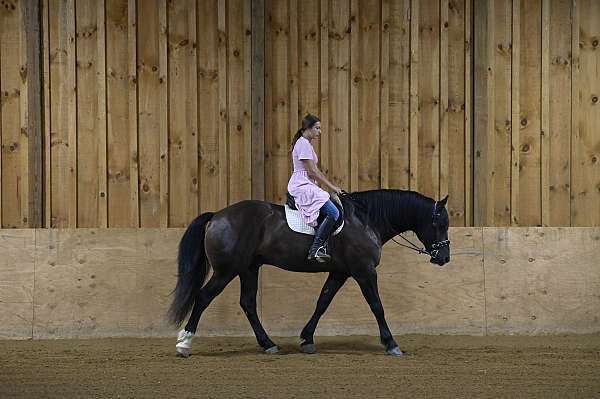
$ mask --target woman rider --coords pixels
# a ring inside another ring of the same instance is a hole
[[[297,131],[292,140],[293,173],[288,183],[288,192],[294,197],[296,205],[307,225],[315,227],[315,237],[308,253],[308,260],[322,262],[330,261],[330,257],[326,252],[325,243],[331,234],[340,215],[338,210],[331,200],[329,194],[318,186],[317,182],[338,194],[342,193],[341,189],[329,181],[325,175],[317,166],[318,158],[311,143],[315,139],[319,138],[321,134],[321,127],[320,120],[316,115],[308,114],[302,119],[302,127]]]

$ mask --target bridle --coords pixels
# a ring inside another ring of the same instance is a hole
[[[449,239],[437,242],[431,245],[431,250],[429,250],[425,247],[421,248],[409,240],[400,233],[399,233],[394,230],[395,235],[391,240],[400,246],[406,247],[419,253],[420,254],[426,254],[435,259],[442,248],[449,247],[450,243]],[[437,212],[437,201],[434,201],[434,205],[432,215],[432,222],[435,227],[441,214]],[[343,191],[342,194],[352,200],[356,203],[359,203],[352,195],[351,193]],[[395,236],[398,236],[410,244],[410,246],[401,243],[395,240]]]
[[[431,249],[429,251],[426,247],[421,248],[409,240],[400,233],[395,235],[403,239],[411,245],[406,245],[396,241],[394,237],[392,237],[392,241],[401,246],[408,248],[417,252],[420,254],[426,254],[435,259],[442,248],[449,247],[451,241],[447,240],[439,241],[431,245]],[[437,212],[437,202],[434,202],[434,206],[432,216],[432,222],[435,227],[441,214]]]

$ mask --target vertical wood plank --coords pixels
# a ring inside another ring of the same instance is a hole
[[[420,18],[419,3],[417,0],[411,0],[410,13],[410,115],[410,135],[409,146],[410,150],[409,163],[409,189],[419,191],[419,158],[419,146],[420,100],[419,79],[420,61],[421,57],[420,52],[420,31],[419,22]]]
[[[139,8],[137,19],[138,36],[143,39],[138,41],[137,48],[138,57],[137,61],[138,79],[138,118],[139,130],[138,134],[139,158],[139,199],[140,227],[160,227],[160,214],[161,210],[160,191],[160,126],[161,112],[160,35],[159,9],[161,0],[144,1],[144,6]]]
[[[520,107],[520,84],[521,40],[520,28],[521,20],[520,15],[521,11],[520,0],[513,0],[512,11],[512,41],[513,45],[512,49],[511,98],[512,119],[511,126],[511,221],[511,225],[515,226],[520,224],[519,210],[520,186],[520,132],[521,128]]]
[[[265,63],[265,41],[264,0],[252,0],[251,20],[252,44],[252,81],[251,85],[252,107],[251,117],[252,123],[252,172],[251,176],[252,184],[252,199],[265,200],[265,169],[264,158],[265,154],[264,139],[264,125],[265,111],[264,107]]]
[[[466,95],[470,88],[466,83],[465,71],[470,60],[464,55],[468,50],[466,40],[466,26],[468,17],[466,13],[467,0],[448,1],[448,42],[447,55],[448,71],[447,75],[448,85],[446,115],[447,113],[447,134],[446,149],[448,163],[444,169],[447,176],[447,193],[450,199],[447,207],[449,214],[451,226],[466,226],[466,188],[469,177],[467,165],[467,148],[471,138],[465,135],[466,127]],[[446,194],[441,190],[440,197]]]
[[[572,104],[571,89],[571,69],[572,65],[571,52],[572,33],[571,28],[572,19],[571,8],[571,0],[552,0],[550,7],[549,36],[550,51],[549,58],[548,91],[549,101],[546,111],[548,119],[548,145],[547,161],[549,170],[548,187],[549,194],[547,214],[547,223],[551,226],[570,226],[570,174],[571,164],[570,153],[572,128],[571,127],[571,108]]]
[[[98,146],[98,162],[97,166],[98,176],[98,185],[97,190],[99,194],[98,215],[98,227],[108,228],[108,174],[107,143],[107,107],[106,98],[107,94],[106,79],[106,23],[105,0],[96,1],[97,7],[97,76],[98,106],[97,110],[98,114],[97,134]]]
[[[360,67],[360,39],[361,35],[360,31],[360,22],[361,12],[358,0],[350,0],[350,76],[349,74],[350,82],[349,92],[350,98],[350,108],[349,112],[350,122],[349,163],[350,175],[350,191],[360,191],[359,178],[359,157],[360,146],[359,139],[359,106],[360,108],[359,99],[361,74]]]
[[[520,223],[525,225],[534,226],[541,224],[541,178],[540,174],[541,160],[540,136],[541,128],[540,101],[541,83],[541,1],[537,0],[521,1],[521,33],[520,77],[520,120],[521,126],[520,139],[519,208],[519,215]]]
[[[29,121],[29,92],[28,88],[29,84],[28,74],[30,66],[27,61],[28,45],[27,7],[26,3],[22,3],[16,7],[19,17],[19,56],[18,60],[19,76],[19,120],[18,139],[17,141],[19,149],[18,156],[18,176],[20,176],[18,183],[19,200],[18,207],[19,217],[17,221],[19,227],[24,227],[28,225],[29,213],[29,178],[29,162],[30,148],[28,127]]]
[[[494,182],[491,192],[490,205],[493,209],[493,218],[489,221],[495,226],[503,226],[510,225],[510,191],[506,189],[510,185],[511,169],[510,159],[511,149],[511,81],[512,67],[511,36],[511,22],[512,6],[511,2],[502,0],[494,2],[494,40],[490,45],[493,52],[493,89],[494,95],[492,99],[493,113],[493,130],[488,133],[493,136],[491,142],[492,146],[488,146],[489,152],[487,153],[488,163],[491,167],[490,178]]]
[[[160,0],[158,7],[159,29],[159,61],[160,105],[159,141],[160,153],[160,159],[159,163],[160,173],[160,227],[169,227],[169,166],[170,160],[169,149],[168,102],[168,24],[167,0]]]
[[[488,63],[487,56],[487,44],[489,39],[487,32],[487,10],[489,6],[488,1],[484,2],[474,2],[474,37],[478,38],[474,42],[474,131],[479,133],[474,135],[474,208],[474,225],[479,226],[484,225],[486,221],[486,212],[485,214],[487,191],[485,173],[486,166],[481,152],[486,148],[485,141],[487,140],[486,127],[488,115],[487,114],[487,87],[488,83],[487,74]]]
[[[440,40],[439,49],[440,53],[439,64],[439,94],[440,98],[439,119],[439,177],[438,198],[442,198],[449,193],[449,131],[448,133],[449,125],[449,98],[449,57],[449,0],[440,0],[440,17],[439,24]]]
[[[169,62],[168,70],[169,82],[169,119],[170,187],[169,191],[170,203],[169,219],[171,227],[184,226],[198,214],[198,173],[197,102],[196,92],[197,88],[196,45],[196,6],[193,0],[176,0],[168,3],[168,28]]]
[[[3,172],[3,154],[4,150],[2,146],[3,115],[3,99],[4,95],[3,82],[3,49],[1,43],[4,41],[0,40],[0,228],[3,227],[3,186],[2,182]],[[4,15],[0,13],[0,19],[3,23],[0,26],[0,39],[4,38],[3,37],[3,32],[4,20],[3,22]]]
[[[580,38],[580,0],[572,0],[571,51],[571,96],[572,100],[571,107],[571,144],[570,153],[571,157],[570,172],[570,186],[571,190],[570,199],[570,226],[576,226],[579,218],[575,200],[579,186],[576,170],[579,166],[579,162],[577,158],[579,151],[579,143],[581,135],[580,116],[579,111],[581,107],[580,80],[580,72],[581,68],[580,57],[580,48],[579,44]]]
[[[251,158],[251,122],[250,118],[251,108],[251,76],[250,65],[251,61],[250,20],[250,2],[243,0],[230,0],[230,5],[228,19],[229,32],[228,65],[228,76],[230,76],[228,92],[229,114],[229,168],[230,172],[229,183],[229,196],[232,203],[251,198],[251,173],[252,169]]]
[[[390,27],[389,32],[389,76],[388,80],[389,94],[389,123],[388,127],[389,179],[389,187],[400,189],[409,189],[410,170],[411,126],[411,68],[411,4],[410,0],[389,2]]]
[[[98,74],[99,70],[98,57],[98,7],[96,1],[84,0],[78,2],[76,7],[77,49],[77,91],[78,163],[77,167],[78,205],[77,210],[78,227],[96,227],[100,226],[99,215],[99,176],[98,172],[99,154],[98,126],[99,122],[99,105]]]
[[[332,133],[329,129],[330,125],[329,112],[329,4],[329,0],[319,0],[319,31],[318,46],[320,46],[319,53],[319,107],[322,130],[324,134],[321,138],[319,145],[319,161],[321,169],[329,178],[330,162],[330,157],[329,144],[331,139]]]
[[[380,182],[379,187],[384,188],[389,188],[390,141],[389,136],[389,75],[390,53],[390,7],[389,0],[381,0],[380,25],[380,56],[379,60],[380,66],[380,96],[379,100],[380,116],[380,122],[379,126],[380,134]]]
[[[199,168],[200,180],[200,212],[215,211],[221,206],[219,181],[222,172],[219,167],[219,152],[227,149],[220,149],[219,128],[219,87],[221,75],[226,76],[226,71],[219,69],[219,57],[218,48],[220,39],[218,22],[219,18],[219,5],[217,0],[198,2],[198,86],[199,100],[202,105],[198,108],[198,116],[200,160]]]
[[[24,90],[27,96],[26,106],[23,110],[26,115],[24,127],[27,138],[27,187],[27,204],[23,204],[28,208],[22,210],[27,215],[23,219],[23,227],[41,227],[43,222],[43,166],[42,93],[43,88],[42,84],[43,68],[42,61],[41,6],[39,1],[25,1],[20,4],[25,29],[23,38],[25,42],[22,45],[22,56],[25,60],[22,64],[25,68],[25,83]]]
[[[573,166],[573,224],[577,226],[595,226],[600,224],[600,168],[600,132],[598,128],[600,124],[600,79],[598,79],[598,71],[600,67],[600,2],[588,0],[577,1],[579,10],[579,67],[577,81],[579,90],[578,97],[578,111],[579,131],[573,142],[576,162]]]
[[[227,24],[228,0],[219,0],[218,7],[218,46],[217,50],[218,64],[218,88],[219,110],[218,130],[219,134],[218,155],[219,197],[219,208],[224,207],[228,204],[228,179],[229,173],[228,160],[229,156],[228,149],[228,106],[227,99],[228,87],[227,60],[228,27]]]
[[[22,158],[27,156],[28,148],[27,143],[21,133],[22,124],[25,117],[23,107],[28,93],[22,91],[22,72],[21,68],[25,66],[22,54],[21,42],[24,35],[21,9],[18,4],[7,3],[0,11],[0,60],[1,116],[0,125],[2,148],[1,166],[2,176],[2,214],[3,227],[15,228],[23,226],[22,218],[28,216],[23,211],[23,202],[27,200],[27,189],[23,185],[22,180],[27,178],[22,174],[28,170],[23,170]]]
[[[298,113],[294,116],[297,118],[291,126],[290,132],[295,132],[299,125],[302,117],[309,113],[321,116],[319,109],[319,70],[320,66],[319,61],[319,16],[320,6],[318,0],[307,0],[298,2],[298,14],[301,20],[298,24],[299,53],[298,58]],[[323,127],[322,137],[318,140],[313,141],[313,146],[319,157],[319,166],[323,170],[321,162],[321,143],[325,140],[328,133],[324,128],[324,121],[320,120]],[[295,57],[291,56],[292,64]],[[294,21],[291,15],[289,20]]]
[[[549,178],[550,170],[550,142],[549,135],[551,134],[549,126],[550,119],[549,115],[550,101],[549,95],[550,41],[550,23],[551,7],[550,0],[543,0],[541,6],[542,25],[541,30],[541,115],[541,131],[540,136],[541,156],[541,172],[540,176],[541,198],[541,226],[548,226],[550,218],[549,212],[550,188]]]
[[[299,55],[298,16],[298,0],[288,0],[288,53],[287,57],[288,73],[289,97],[289,112],[288,117],[289,119],[288,136],[294,133],[300,125],[301,118],[299,114],[299,90],[298,83]]]
[[[266,135],[267,161],[265,165],[267,172],[267,200],[272,202],[283,203],[290,172],[289,151],[291,135],[296,131],[290,132],[290,112],[297,112],[290,109],[289,68],[290,25],[288,2],[279,2],[269,0],[266,7],[267,13],[267,60],[266,65],[267,73],[266,78],[267,82],[266,87]]]
[[[351,142],[352,188],[360,191],[379,188],[380,180],[380,138],[379,123],[380,81],[379,61],[380,1],[376,0],[359,2],[354,0],[351,18],[352,28],[352,80],[351,91],[352,103],[351,112],[352,124],[351,128],[352,136]]]
[[[329,38],[328,43],[329,65],[328,88],[329,126],[328,130],[330,150],[329,167],[328,176],[334,184],[346,190],[351,190],[350,173],[350,55],[350,2],[346,0],[332,0],[329,4]]]
[[[107,95],[107,136],[108,214],[108,227],[130,227],[133,213],[131,196],[132,190],[131,161],[131,125],[130,118],[136,118],[136,115],[130,115],[130,101],[136,101],[135,97],[130,99],[130,57],[129,38],[130,23],[129,18],[129,6],[127,0],[106,0],[106,45]]]
[[[129,224],[130,227],[139,227],[139,166],[138,143],[138,106],[137,53],[137,0],[129,0],[128,5],[128,29],[127,33],[128,49],[128,104],[129,124],[128,129],[130,138],[129,143],[129,177],[130,175],[129,190],[130,213]]]
[[[465,226],[473,226],[473,187],[472,183],[473,179],[473,135],[472,122],[474,118],[473,114],[472,95],[472,84],[475,80],[473,78],[473,49],[472,26],[471,22],[473,10],[471,1],[465,0],[464,14],[465,44],[464,64],[465,62],[464,77],[465,102],[464,107],[465,113],[464,122],[465,126],[464,133],[464,154],[465,158],[464,175],[465,177],[464,182],[464,200]]]
[[[50,49],[51,103],[50,108],[51,116],[51,132],[50,136],[51,158],[52,221],[50,227],[76,227],[77,211],[77,173],[76,110],[75,27],[74,2],[70,0],[64,0],[50,4],[49,25],[50,36],[49,41]]]
[[[51,55],[50,42],[49,7],[48,0],[43,0],[42,7],[42,22],[43,28],[42,32],[43,38],[43,51],[42,55],[43,63],[43,88],[44,92],[43,101],[44,139],[44,187],[43,185],[44,207],[43,226],[47,228],[51,228],[51,217],[52,213],[51,202],[52,195],[51,184],[52,171],[51,166],[51,99],[50,83],[51,79],[50,72],[50,53]],[[2,166],[2,151],[0,151],[0,184],[1,186]],[[0,226],[3,226],[2,219],[2,212],[0,209]],[[0,204],[2,204],[2,189],[0,186]],[[2,57],[0,48],[0,63]],[[3,114],[0,106],[0,116]],[[0,122],[0,135],[2,130]],[[0,85],[2,84],[0,76]]]
[[[432,197],[437,197],[439,190],[439,173],[440,151],[439,135],[440,109],[440,94],[439,90],[440,78],[439,70],[440,54],[440,36],[439,27],[440,21],[439,6],[433,6],[439,4],[439,0],[420,1],[419,20],[419,42],[420,53],[419,76],[419,104],[420,108],[418,157],[419,157],[418,177],[419,183],[419,191],[425,195]]]

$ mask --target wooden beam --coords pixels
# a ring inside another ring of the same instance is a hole
[[[26,133],[28,137],[28,211],[28,220],[23,223],[29,227],[41,227],[43,222],[43,138],[42,105],[43,69],[42,60],[41,11],[40,2],[36,0],[28,0],[21,3],[25,33],[26,51],[27,109],[22,111],[27,112],[27,120]]]
[[[252,199],[265,200],[265,174],[264,163],[265,149],[264,145],[265,135],[265,111],[264,106],[265,86],[265,80],[264,76],[265,70],[265,23],[264,19],[265,13],[264,4],[264,0],[252,0],[251,20],[252,44],[251,100],[252,104],[251,120],[252,152],[252,170],[251,175],[252,195]]]

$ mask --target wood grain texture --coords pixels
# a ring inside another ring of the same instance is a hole
[[[69,338],[123,336],[173,336],[176,328],[167,324],[165,316],[171,300],[170,293],[175,285],[176,267],[176,244],[184,231],[180,229],[113,229],[107,230],[79,229],[75,230],[37,230],[36,271],[36,281],[34,333],[35,338]],[[239,306],[239,292],[235,284],[231,284],[204,314],[198,335],[228,334],[233,335],[247,335],[252,331]]]
[[[27,221],[23,224],[23,218],[27,219],[28,209],[23,209],[23,203],[27,203],[28,199],[27,175],[28,170],[27,158],[29,151],[26,130],[23,136],[22,131],[23,120],[27,117],[26,103],[27,99],[27,90],[23,91],[23,85],[26,81],[26,50],[24,46],[25,34],[23,25],[21,8],[19,4],[8,3],[0,9],[0,84],[1,90],[0,129],[2,145],[0,160],[2,164],[0,168],[1,174],[2,194],[1,199],[2,215],[1,219],[3,227],[23,227],[27,225]]]
[[[593,256],[600,234],[599,228],[450,228],[452,262],[441,268],[430,264],[427,257],[421,257],[391,242],[385,246],[378,272],[381,296],[389,325],[395,334],[411,333],[492,335],[500,334],[595,333],[600,332],[600,323],[597,313],[599,305],[600,275]],[[175,283],[177,246],[184,229],[81,229],[4,230],[0,232],[0,247],[6,256],[0,263],[0,318],[3,322],[2,338],[57,338],[174,336],[176,329],[166,323],[165,315]],[[265,327],[271,335],[296,336],[312,314],[323,281],[324,274],[296,274],[266,266],[262,272],[258,304]],[[378,334],[376,322],[355,282],[349,279],[318,326],[317,335]],[[239,305],[239,283],[236,278],[208,308],[200,322],[199,335],[252,335],[251,329]]]
[[[251,15],[250,2],[242,0],[230,0],[228,18],[228,37],[229,41],[228,50],[228,69],[229,83],[228,87],[229,131],[229,198],[231,203],[251,198],[252,192],[251,175],[252,169],[251,120],[251,37]]]
[[[169,133],[169,225],[174,227],[183,226],[190,222],[198,213],[198,170],[197,63],[196,48],[197,44],[196,31],[196,2],[189,0],[168,1],[168,43]]]
[[[105,66],[98,63],[98,7],[96,1],[82,1],[77,4],[76,12],[77,30],[76,34],[77,56],[77,138],[78,164],[77,175],[78,196],[77,201],[78,227],[96,227],[100,225],[99,214],[100,197],[98,165],[100,161],[99,134],[100,113],[98,109],[100,97],[98,79],[99,69]]]
[[[220,117],[219,112],[219,86],[223,78],[227,76],[227,72],[219,69],[219,42],[222,38],[219,32],[218,20],[219,16],[218,0],[198,2],[198,50],[198,102],[203,105],[198,109],[199,149],[199,176],[200,180],[199,201],[200,212],[213,211],[217,210],[222,206],[220,194],[220,176],[226,172],[219,167],[221,152],[227,153],[226,148],[220,143],[219,128]]]
[[[35,244],[35,229],[12,229],[0,231],[0,250],[4,255],[0,261],[0,326],[0,339],[32,339],[33,301],[35,266],[34,262]]]
[[[75,24],[74,5],[73,0],[65,0],[50,3],[49,16],[50,76],[51,116],[51,129],[50,133],[52,194],[51,227],[75,227],[77,216],[77,187],[76,94]]]
[[[389,91],[389,120],[387,137],[388,169],[388,180],[390,188],[408,189],[410,177],[410,151],[411,119],[407,117],[410,113],[411,96],[411,66],[410,55],[411,49],[410,0],[400,1],[392,1],[389,5],[389,17],[390,21],[389,34],[389,77],[388,81]]]
[[[535,226],[541,224],[541,92],[541,0],[536,0],[521,2],[520,49],[519,81],[520,120],[521,127],[519,149],[519,219],[521,225]]]
[[[598,228],[537,228],[531,227],[515,229],[484,228],[485,275],[488,334],[533,334],[556,333],[590,333],[600,330],[600,321],[597,310],[600,306],[600,277],[593,263],[577,261],[577,267],[573,269],[573,260],[591,259],[600,237]]]
[[[137,24],[138,36],[144,39],[137,42],[138,100],[138,119],[139,173],[140,227],[159,227],[161,211],[160,190],[161,173],[160,166],[160,134],[161,118],[167,118],[161,112],[160,34],[159,7],[160,0],[154,0],[150,2],[145,2],[144,7],[140,7],[137,17]]]
[[[572,208],[573,225],[582,226],[595,226],[600,224],[600,209],[598,205],[600,197],[600,132],[597,128],[600,122],[600,80],[597,72],[600,67],[600,54],[598,50],[600,37],[600,2],[583,0],[577,2],[579,14],[577,18],[579,22],[578,52],[577,89],[577,103],[573,105],[577,110],[576,119],[577,127],[573,137],[574,162],[572,164],[572,195],[573,201]]]
[[[572,63],[571,58],[571,23],[572,19],[571,8],[571,1],[559,0],[550,1],[549,42],[549,66],[548,79],[549,91],[547,143],[549,160],[548,165],[548,186],[543,189],[549,191],[547,224],[551,226],[570,226],[570,202],[571,188],[570,184],[571,172],[571,156],[570,152],[572,132],[571,125],[571,110],[572,104],[571,89],[572,85],[571,72]]]

